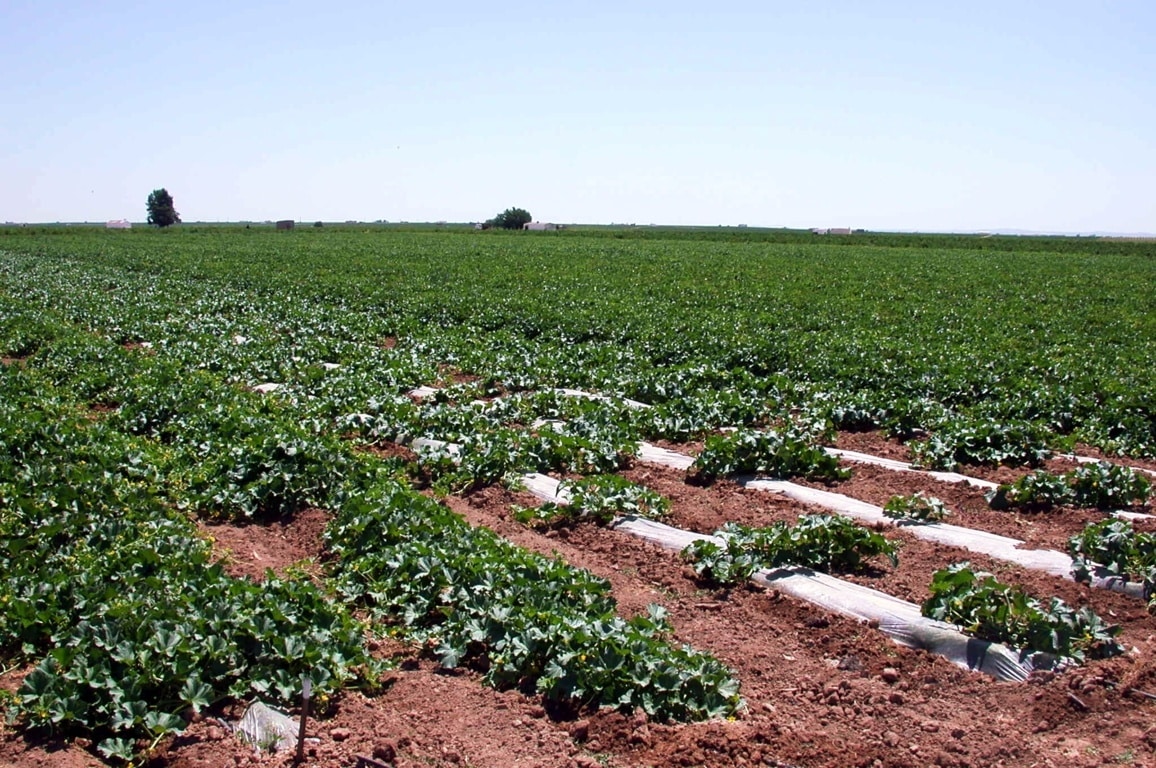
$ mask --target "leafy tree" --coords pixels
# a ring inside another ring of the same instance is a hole
[[[174,207],[173,197],[162,187],[150,193],[147,200],[148,223],[162,228],[181,222],[180,216]]]
[[[530,213],[524,209],[512,207],[497,215],[487,223],[494,227],[509,229],[522,229],[524,225],[532,221],[532,217]]]

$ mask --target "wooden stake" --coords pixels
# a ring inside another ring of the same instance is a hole
[[[299,730],[296,755],[294,764],[298,765],[304,762],[304,745],[306,730],[306,724],[309,713],[309,709],[311,694],[311,678],[302,675],[302,706],[299,724]]]

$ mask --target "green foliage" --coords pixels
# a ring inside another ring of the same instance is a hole
[[[806,433],[795,429],[789,429],[783,432],[740,429],[726,434],[708,436],[704,445],[691,470],[693,475],[707,480],[719,477],[740,474],[761,474],[782,478],[801,477],[826,480],[843,479],[849,476],[849,472],[839,468],[837,458],[828,454],[812,442]]]
[[[883,508],[884,515],[890,518],[906,521],[917,522],[938,522],[946,518],[950,513],[943,502],[936,497],[926,495],[921,491],[909,496],[895,495],[890,498]]]
[[[550,392],[510,396],[482,407],[473,403],[465,407],[439,399],[424,406],[403,428],[455,444],[456,449],[422,451],[422,466],[434,477],[439,488],[445,491],[461,491],[499,481],[510,474],[531,472],[608,473],[621,468],[629,457],[637,452],[638,436],[632,425],[632,417],[623,406]],[[525,424],[538,424],[536,428],[527,430]]]
[[[179,215],[175,209],[173,198],[166,189],[162,188],[149,193],[146,204],[148,216],[147,220],[149,224],[162,228],[181,222]]]
[[[758,436],[715,447],[717,473],[752,471],[830,478],[838,468],[814,452],[827,430],[880,428],[922,446],[928,465],[978,462],[1028,464],[1076,439],[1125,455],[1156,455],[1156,386],[1149,372],[1156,317],[1150,312],[1156,265],[1151,245],[1076,239],[877,236],[822,242],[798,234],[688,230],[569,230],[549,238],[476,237],[472,232],[324,227],[324,236],[285,239],[257,228],[186,227],[113,238],[97,228],[0,229],[0,527],[0,600],[0,656],[44,668],[32,678],[24,722],[93,733],[105,755],[125,755],[188,708],[264,689],[280,697],[299,670],[266,631],[305,643],[302,659],[321,658],[334,688],[364,678],[355,628],[344,609],[294,576],[255,585],[228,580],[211,566],[178,509],[214,517],[261,519],[318,503],[336,511],[341,531],[364,517],[371,536],[333,561],[334,579],[386,627],[422,640],[440,659],[473,665],[496,685],[541,688],[555,698],[695,717],[734,711],[734,680],[710,657],[677,649],[660,618],[617,619],[603,592],[571,569],[524,560],[459,522],[446,522],[405,488],[387,515],[356,489],[401,482],[401,460],[371,461],[356,452],[422,436],[463,445],[459,462],[422,456],[423,471],[442,489],[475,487],[530,470],[600,475],[621,469],[642,439],[692,440],[733,427]],[[103,682],[81,684],[84,669],[106,663],[127,681],[115,704]],[[148,665],[95,644],[113,625]],[[437,384],[447,392],[420,404],[405,394],[419,384]],[[604,402],[557,395],[558,386],[605,393]],[[281,386],[267,395],[254,390],[267,381]],[[214,671],[218,655],[235,666]],[[625,396],[654,406],[636,410]]]
[[[899,237],[856,242],[793,241],[783,233],[732,234],[667,229],[644,234],[574,229],[546,239],[478,238],[450,231],[355,230],[333,227],[324,237],[286,241],[263,231],[223,228],[139,233],[113,241],[85,229],[18,232],[6,237],[1,279],[14,295],[119,341],[164,341],[157,350],[245,384],[284,381],[296,402],[330,418],[371,413],[368,400],[389,401],[413,384],[434,382],[437,362],[449,362],[503,391],[569,386],[633,397],[660,406],[634,420],[636,436],[687,440],[730,426],[759,428],[784,423],[791,413],[819,413],[844,429],[878,426],[905,438],[928,439],[935,460],[1031,463],[1039,452],[1076,438],[1121,454],[1156,455],[1156,421],[1150,408],[1156,385],[1143,374],[1156,321],[1147,310],[1156,267],[1148,246],[1097,241]],[[982,438],[991,425],[1032,425],[1025,444],[1009,439],[989,453]],[[1031,289],[1008,293],[1012,276],[1026,276]],[[377,434],[404,426],[387,412]],[[334,374],[318,371],[323,359],[347,364]],[[396,351],[378,345],[387,336],[405,339]],[[235,333],[251,339],[241,346],[227,343]],[[184,299],[175,311],[165,296]]]
[[[991,574],[973,571],[966,561],[935,572],[930,587],[931,596],[922,605],[924,616],[958,625],[962,630],[981,639],[1009,645],[1020,650],[1023,656],[1038,653],[1078,662],[1117,655],[1124,651],[1116,639],[1121,627],[1108,625],[1088,607],[1073,609],[1056,597],[1044,606],[1021,589],[1001,583]]]
[[[1136,531],[1129,521],[1112,519],[1088,525],[1080,534],[1069,538],[1069,550],[1073,557],[1073,574],[1077,581],[1089,582],[1094,574],[1101,572],[1107,576],[1116,576],[1124,580],[1143,584],[1150,612],[1156,612],[1156,534]]]
[[[1020,478],[1014,484],[1003,484],[985,493],[985,497],[992,509],[1006,509],[1012,507],[1031,509],[1040,509],[1073,502],[1072,490],[1065,477],[1043,470],[1036,470]]]
[[[209,544],[197,535],[191,522],[167,508],[159,492],[166,460],[165,450],[86,419],[41,396],[36,376],[0,377],[5,406],[0,408],[0,453],[13,458],[0,462],[0,581],[0,659],[37,664],[17,693],[14,712],[26,726],[96,736],[105,755],[124,757],[136,737],[156,738],[184,728],[181,712],[204,708],[221,699],[257,695],[287,703],[299,696],[301,674],[310,675],[316,690],[330,691],[361,680],[372,685],[380,668],[364,647],[363,626],[300,573],[255,584],[228,576],[212,559]]]
[[[550,527],[585,520],[591,520],[601,524],[608,523],[619,516],[633,516],[656,518],[665,515],[670,505],[669,501],[656,492],[617,475],[605,474],[573,479],[567,479],[560,482],[559,491],[569,495],[570,503],[562,504],[550,502],[535,508],[515,508],[515,518],[524,523],[540,527]]]
[[[1045,427],[1031,422],[1001,422],[986,420],[973,420],[953,419],[938,426],[927,440],[911,443],[913,458],[917,464],[934,469],[953,470],[960,464],[986,464],[1037,465],[1051,454],[1048,448],[1049,433]]]
[[[1068,475],[1075,505],[1082,507],[1094,507],[1100,509],[1108,509],[1146,503],[1151,491],[1151,482],[1139,472],[1133,469],[1105,462],[1099,462],[1092,464],[1083,464]]]
[[[530,213],[524,209],[513,207],[501,212],[488,222],[489,225],[497,228],[521,230],[524,225],[532,221],[532,217]]]
[[[389,481],[349,491],[338,517],[327,531],[327,543],[336,556],[336,582],[343,595],[362,604],[394,631],[422,643],[446,668],[468,665],[483,671],[488,684],[538,691],[550,699],[581,707],[605,705],[629,711],[639,707],[656,718],[701,719],[732,714],[740,704],[735,681],[721,664],[708,655],[673,645],[661,609],[627,620],[617,617],[607,582],[584,571],[521,550],[484,528],[472,528],[450,510],[404,487]]]
[[[1064,505],[1102,509],[1110,509],[1146,503],[1151,490],[1151,483],[1136,470],[1104,462],[1085,464],[1070,472],[1059,475],[1042,470],[1038,470],[1022,477],[1012,484],[1004,484],[985,494],[990,505],[997,510],[1012,507],[1042,509]]]
[[[708,539],[697,539],[681,551],[682,558],[692,565],[698,577],[707,583],[722,586],[731,586],[744,583],[752,577],[754,573],[762,567],[762,562],[758,554],[735,538],[725,537],[722,545]]]
[[[879,555],[886,555],[893,566],[897,565],[896,546],[880,534],[867,530],[845,517],[828,515],[802,515],[794,526],[782,522],[768,527],[751,527],[730,523],[715,534],[725,540],[725,547],[706,539],[699,539],[683,550],[682,557],[692,564],[699,576],[711,583],[727,585],[745,581],[757,570],[785,566],[809,567],[831,573],[854,572],[863,568],[868,560]]]

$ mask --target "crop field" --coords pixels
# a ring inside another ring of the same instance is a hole
[[[512,233],[444,228],[257,228],[184,226],[170,230],[0,229],[0,754],[0,765],[292,765],[293,753],[256,750],[229,732],[249,703],[259,700],[296,718],[309,689],[307,766],[1072,766],[1156,764],[1156,244],[1092,239],[867,235],[831,238],[782,231],[645,228]]]

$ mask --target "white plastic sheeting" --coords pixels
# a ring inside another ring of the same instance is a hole
[[[811,488],[786,481],[748,478],[737,480],[746,487],[779,494],[800,502],[821,507],[870,524],[901,525],[919,539],[956,547],[1072,580],[1072,557],[1054,550],[1019,549],[1023,541],[987,532],[941,523],[912,524],[887,517],[880,507],[843,495]],[[988,489],[998,487],[995,483],[955,473],[918,470],[910,464],[858,452],[827,448],[829,454],[849,460],[876,465],[897,471],[917,472],[947,482],[965,482],[975,487]],[[685,471],[693,465],[695,458],[643,442],[639,444],[638,457],[640,461]],[[527,490],[540,498],[558,503],[569,503],[557,496],[557,481],[544,475],[535,474],[522,477]],[[1100,573],[1092,578],[1091,586],[1143,598],[1143,585]],[[460,446],[418,437],[411,446],[420,452],[445,453],[456,459],[460,454]],[[596,399],[610,399],[604,396],[573,389],[557,389],[561,394]],[[420,387],[409,392],[415,396],[427,396],[436,392],[436,388]],[[1150,516],[1135,513],[1117,512],[1117,516],[1132,519],[1142,519]],[[651,407],[636,401],[625,401],[635,407]],[[1068,456],[1080,461],[1098,461],[1085,457]]]
[[[962,482],[982,489],[994,489],[998,487],[997,483],[952,472],[924,470],[915,467],[909,463],[848,450],[829,448],[823,450],[830,455],[850,461],[877,466],[895,471],[912,472],[926,475],[940,481],[957,483]]]
[[[579,397],[594,400],[611,401],[617,399],[605,395],[587,392],[583,390],[564,388],[558,388],[554,390],[561,394],[572,397]],[[621,402],[630,408],[639,409],[646,409],[652,407],[645,403],[627,398],[616,398]]]
[[[461,449],[460,445],[439,440],[427,438],[416,438],[409,442],[409,446],[420,455],[426,456],[437,455],[445,455],[456,461],[460,460]]]
[[[959,666],[984,672],[1002,680],[1025,680],[1031,670],[1031,663],[1020,661],[1018,655],[1005,647],[966,637],[954,626],[922,617],[919,606],[869,588],[857,585],[805,568],[788,567],[760,571],[753,580],[833,612],[861,620],[877,622],[881,631],[901,645],[924,649],[944,656]],[[722,544],[721,538],[686,531],[642,518],[629,517],[614,521],[615,528],[679,552],[696,540],[707,539]],[[539,473],[522,475],[521,481],[529,492],[546,501],[564,504],[570,501],[568,494],[560,488],[558,480]]]
[[[684,471],[689,469],[694,464],[694,458],[647,443],[639,443],[638,459],[643,462],[652,463]]]
[[[1057,454],[1058,457],[1076,461],[1080,463],[1098,463],[1106,460],[1072,454]],[[1143,473],[1156,478],[1156,471],[1140,467],[1130,467],[1129,468],[1137,472]],[[1113,462],[1122,466],[1128,466],[1115,461]]]
[[[1019,549],[1023,541],[991,533],[942,523],[909,524],[887,517],[882,508],[844,495],[800,485],[786,481],[748,478],[737,481],[745,487],[778,494],[799,502],[821,507],[870,524],[901,525],[919,539],[957,547],[1067,579],[1072,581],[1072,560],[1067,554],[1053,550]],[[684,470],[691,466],[693,458],[644,443],[640,446],[639,460]],[[1143,586],[1110,576],[1098,576],[1092,580],[1092,587],[1121,592],[1136,597],[1143,597]]]
[[[569,504],[571,500],[570,494],[560,487],[560,482],[556,479],[540,473],[532,473],[521,476],[520,480],[528,492],[545,501],[560,504]]]
[[[1066,554],[1052,550],[1023,550],[1018,548],[1022,541],[982,531],[941,523],[926,523],[903,526],[917,538],[962,548],[1061,577],[1070,579],[1072,560]],[[750,479],[738,481],[745,487],[776,493],[800,502],[820,506],[870,524],[896,525],[897,521],[884,515],[882,508],[843,495],[811,488],[784,481]]]
[[[248,707],[234,729],[237,735],[259,750],[283,751],[295,748],[297,744],[298,723],[286,715],[258,701]]]

